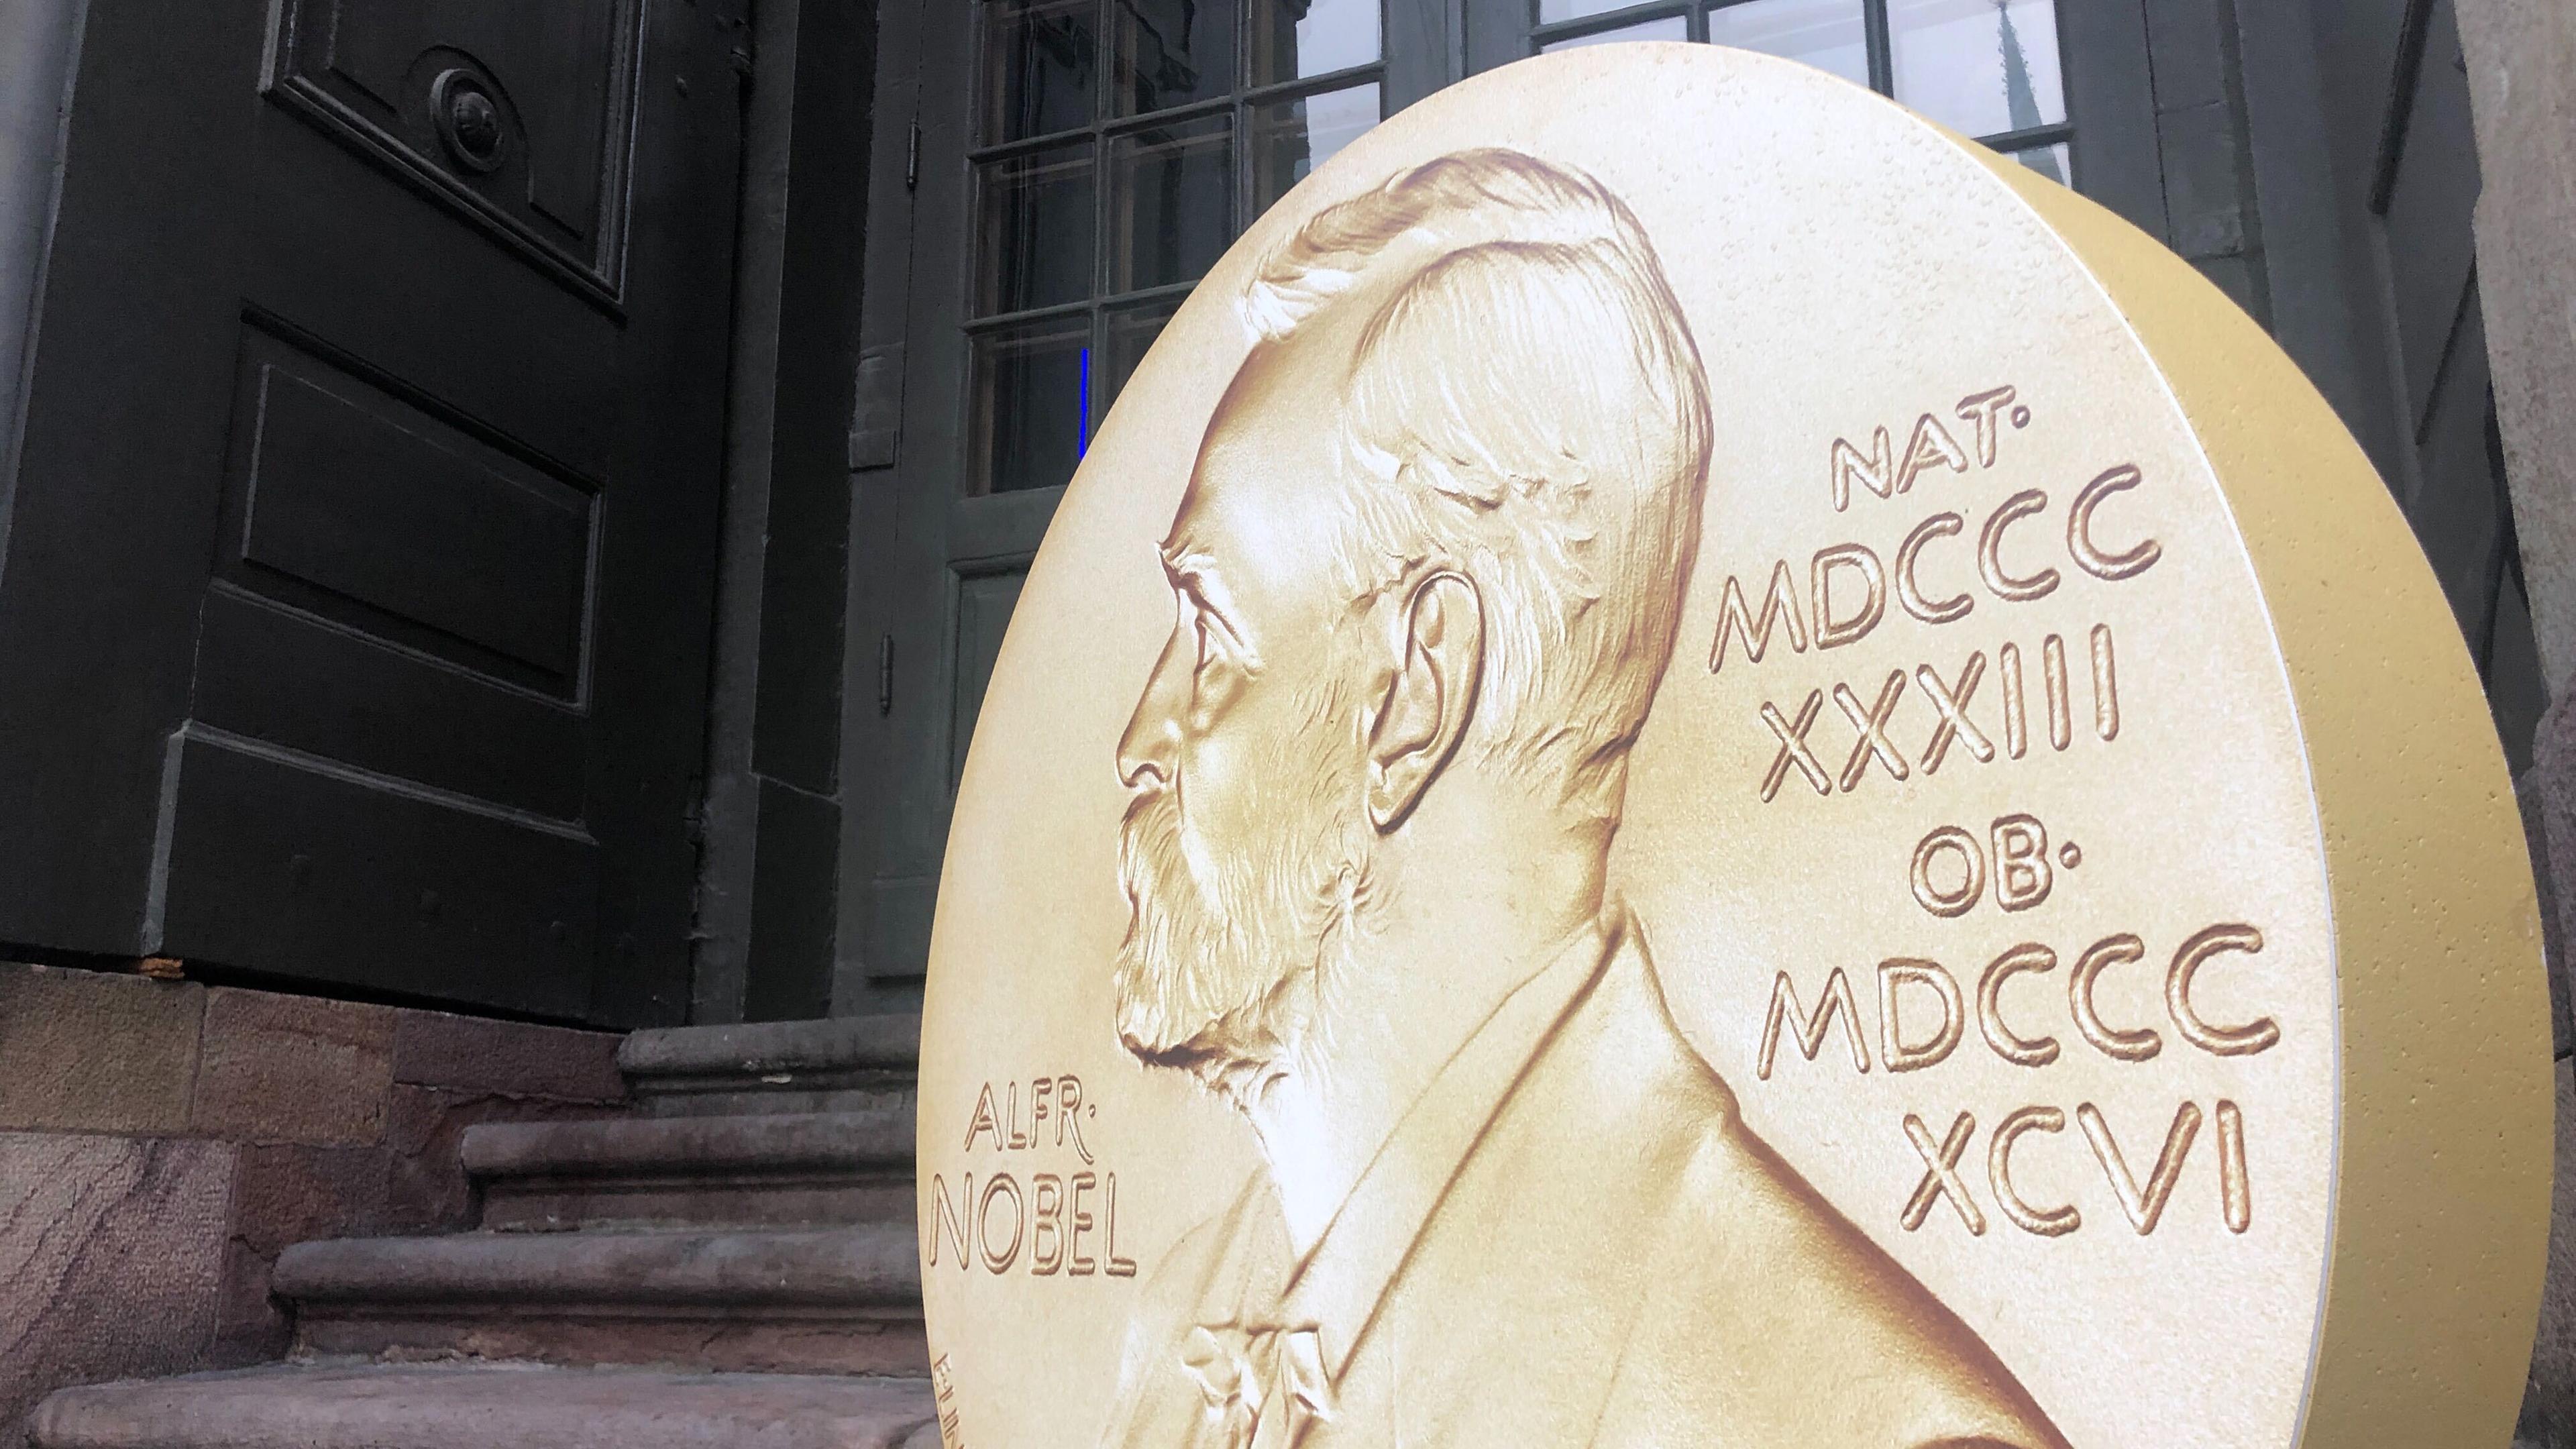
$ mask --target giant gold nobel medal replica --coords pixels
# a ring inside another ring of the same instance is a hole
[[[2457,631],[2389,496],[2327,407],[2261,332],[2184,264],[2092,204],[1858,89],[1782,61],[1677,45],[1602,47],[1516,65],[1434,96],[1349,147],[1249,230],[1171,323],[1088,451],[1018,604],[961,785],[936,928],[923,1043],[918,1212],[935,1381],[949,1446],[2314,1446],[2503,1444],[2529,1352],[2547,1214],[2548,1048],[2532,889],[2499,752]]]

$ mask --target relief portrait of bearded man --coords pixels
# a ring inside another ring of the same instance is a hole
[[[1118,1447],[1705,1445],[1766,1449],[2057,1448],[2065,1441],[1994,1352],[1745,1125],[1732,1094],[1668,1014],[1647,936],[1606,882],[1634,746],[1672,652],[1710,480],[1709,381],[1651,244],[1624,203],[1588,177],[1506,149],[1446,155],[1319,213],[1267,260],[1238,306],[1255,344],[1213,415],[1161,552],[1178,615],[1117,752],[1129,798],[1119,857],[1132,919],[1115,968],[1119,1039],[1148,1068],[1188,1075],[1241,1113],[1266,1165],[1158,1267],[1129,1329],[1107,1445]]]

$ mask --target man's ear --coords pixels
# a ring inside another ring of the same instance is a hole
[[[1400,657],[1370,728],[1368,804],[1372,824],[1384,834],[1402,823],[1456,750],[1472,719],[1482,670],[1483,628],[1481,600],[1472,581],[1454,572],[1441,572],[1417,584],[1407,603]]]

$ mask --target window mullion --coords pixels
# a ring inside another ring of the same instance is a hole
[[[1883,95],[1894,96],[1893,77],[1892,43],[1887,0],[1863,0],[1863,15],[1868,67],[1871,87]]]
[[[1233,210],[1228,232],[1229,240],[1239,237],[1255,216],[1251,208],[1253,155],[1250,134],[1250,109],[1244,98],[1255,82],[1254,18],[1260,0],[1239,0],[1237,7],[1236,73],[1230,110],[1232,115],[1232,168],[1230,196]]]
[[[1096,182],[1093,251],[1094,269],[1086,331],[1089,341],[1081,359],[1079,412],[1082,443],[1076,457],[1085,452],[1102,410],[1105,321],[1099,299],[1106,294],[1112,266],[1113,208],[1118,204],[1117,183],[1107,136],[1108,123],[1116,110],[1117,18],[1110,12],[1118,0],[1105,0],[1094,14],[1101,47],[1091,131],[1091,144]]]
[[[1236,239],[1257,217],[1253,181],[1255,158],[1251,128],[1252,107],[1239,92],[1233,107],[1233,187],[1231,192],[1234,211],[1229,236]]]

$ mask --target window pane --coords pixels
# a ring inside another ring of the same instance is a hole
[[[1092,143],[1088,139],[984,164],[979,170],[979,207],[976,315],[986,315],[1084,300],[1091,296],[1094,247],[1094,167]]]
[[[2061,185],[2071,185],[2070,148],[2068,143],[2061,142],[2053,145],[2030,148],[2012,153],[2014,159]]]
[[[1540,47],[1543,52],[1552,53],[1596,44],[1625,41],[1687,40],[1687,22],[1683,17],[1675,16],[1653,20],[1570,38],[1547,42]]]
[[[1376,62],[1381,54],[1380,0],[1255,0],[1251,33],[1251,84],[1259,85],[1318,75]]]
[[[1100,406],[1104,415],[1184,299],[1173,297],[1109,311],[1107,322],[1107,358]]]
[[[1112,141],[1112,292],[1120,292],[1193,280],[1215,262],[1232,238],[1232,118],[1220,114],[1118,137]]]
[[[1711,12],[1708,18],[1708,39],[1714,43],[1797,60],[1867,87],[1869,82],[1865,21],[1860,0],[1750,0]]]
[[[2066,120],[2054,0],[1888,0],[1896,98],[1933,119],[1972,136],[1988,136]]]
[[[1578,19],[1604,14],[1636,5],[1640,0],[1539,0],[1539,19],[1542,24]]]
[[[1086,313],[1070,317],[1012,326],[972,338],[971,436],[975,450],[970,478],[976,491],[994,493],[1052,486],[1068,482],[1088,440],[1087,371],[1090,354],[1090,319]]]
[[[1235,0],[1109,0],[1116,45],[1115,108],[1117,115],[1138,115],[1230,94],[1235,84]]]
[[[1374,82],[1308,97],[1256,107],[1250,114],[1255,211],[1264,210],[1349,142],[1379,122],[1382,104],[1380,86]]]
[[[986,17],[983,138],[989,145],[1087,125],[1093,118],[1098,49],[1098,0],[990,0],[982,6]]]

